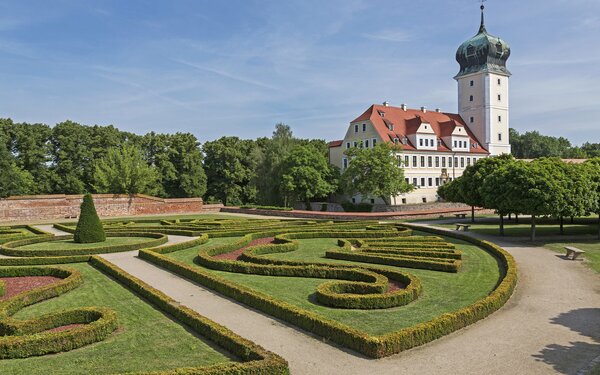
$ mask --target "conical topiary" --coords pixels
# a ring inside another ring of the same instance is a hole
[[[80,210],[80,215],[73,240],[77,243],[93,243],[104,242],[106,239],[105,233],[101,222],[97,214],[91,194],[86,194],[83,199]]]

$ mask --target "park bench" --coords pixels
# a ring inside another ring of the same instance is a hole
[[[468,231],[468,230],[470,226],[469,224],[455,224],[456,226],[456,230],[459,231],[462,229],[464,231]]]
[[[454,215],[456,216],[454,217],[458,218],[465,219],[467,214],[463,213],[459,213]]]
[[[575,247],[569,246],[565,246],[566,253],[566,257],[568,260],[570,256],[572,256],[571,260],[576,260],[580,255],[585,253],[586,252],[582,250]]]

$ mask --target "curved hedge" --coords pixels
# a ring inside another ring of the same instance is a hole
[[[439,316],[427,322],[422,323],[387,334],[378,336],[370,335],[344,324],[323,317],[313,312],[276,299],[266,294],[225,279],[198,267],[190,266],[149,250],[140,250],[140,257],[201,284],[238,301],[351,349],[373,358],[385,357],[429,342],[462,328],[486,317],[503,306],[510,297],[517,282],[517,273],[516,264],[512,256],[495,244],[453,232],[418,226],[403,224],[405,227],[459,239],[476,245],[489,252],[499,261],[502,275],[495,289],[487,296],[466,307]],[[248,235],[233,244],[203,250],[196,260],[205,267],[210,264],[224,270],[240,268],[235,262],[211,259],[215,255],[241,248],[251,242],[253,238],[266,237],[265,233]],[[290,267],[295,264],[303,264],[307,269],[314,266],[309,263],[276,260],[263,258],[263,262],[283,265]],[[388,277],[391,271],[372,267],[361,267]],[[246,251],[243,255],[260,259],[261,249],[253,253]],[[245,264],[244,268],[257,270],[260,264]],[[314,235],[304,233],[302,239]],[[349,241],[341,246],[351,246]],[[275,237],[280,240],[282,235]],[[289,248],[290,244],[283,243]]]
[[[81,285],[83,279],[79,271],[50,267],[13,267],[9,268],[0,268],[0,277],[51,276],[63,279],[52,284],[26,291],[0,302],[0,359],[23,358],[67,351],[104,340],[117,328],[117,320],[116,313],[109,309],[95,307],[66,310],[44,315],[30,320],[18,320],[11,317],[25,307],[63,294]],[[83,326],[57,332],[44,332],[51,329],[72,324],[83,324]]]
[[[108,232],[106,237],[145,237],[152,240],[140,243],[98,247],[90,248],[46,250],[21,249],[22,246],[39,243],[73,239],[73,235],[59,236],[38,236],[10,242],[0,245],[0,253],[4,255],[19,257],[41,257],[66,256],[89,255],[130,251],[159,246],[166,243],[169,239],[166,235],[158,233],[152,233],[130,232],[120,233]]]

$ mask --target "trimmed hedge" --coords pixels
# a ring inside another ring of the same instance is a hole
[[[85,194],[80,209],[80,215],[74,235],[74,241],[77,243],[96,243],[103,242],[107,239],[101,222],[97,214],[91,194]]]
[[[148,250],[140,250],[140,257],[189,279],[199,283],[233,299],[297,326],[341,345],[357,351],[370,357],[379,358],[387,356],[427,343],[473,323],[486,317],[503,306],[510,297],[517,282],[517,273],[516,264],[512,256],[495,244],[452,232],[404,224],[406,227],[418,230],[456,238],[475,244],[495,256],[499,261],[501,267],[502,275],[497,287],[487,296],[466,307],[439,316],[429,321],[384,335],[372,336],[351,327],[323,317],[315,313],[276,299],[268,295],[227,280],[197,267],[193,267]],[[252,236],[247,236],[234,244],[212,249],[212,252],[226,251],[251,241]],[[389,271],[375,268],[365,268],[386,276]],[[351,246],[349,242],[343,246]]]
[[[0,302],[0,358],[4,359],[15,358],[23,358],[67,351],[104,340],[117,328],[117,318],[115,312],[109,309],[95,307],[66,310],[44,315],[30,320],[17,320],[10,317],[25,307],[63,294],[81,285],[83,279],[79,271],[50,267],[12,267],[8,268],[0,268],[0,277],[51,276],[63,279],[52,284],[26,291]],[[83,324],[83,326],[57,332],[44,332],[51,329],[71,324]]]
[[[97,256],[92,256],[90,263],[96,268],[123,284],[135,293],[142,297],[158,308],[186,325],[199,335],[207,338],[219,346],[243,360],[245,362],[221,364],[205,367],[176,369],[172,371],[156,372],[151,374],[215,374],[234,375],[243,374],[254,375],[289,374],[288,364],[283,358],[237,335],[228,329],[202,316],[189,308],[182,306],[174,300],[140,280],[130,275],[113,264]]]
[[[267,210],[286,211],[291,211],[294,209],[291,207],[271,206],[251,205],[243,205],[239,208],[246,209],[256,209]]]
[[[62,236],[40,236],[14,241],[0,245],[0,253],[9,256],[27,257],[64,256],[86,255],[121,252],[130,251],[159,246],[166,243],[168,240],[167,236],[159,233],[148,233],[132,232],[120,233],[108,232],[107,237],[146,237],[152,239],[141,243],[89,248],[54,250],[43,250],[21,249],[19,247],[32,244],[55,241],[68,240],[74,237],[70,235]]]

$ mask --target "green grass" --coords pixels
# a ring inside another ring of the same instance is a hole
[[[406,306],[380,310],[351,310],[330,308],[315,303],[313,296],[317,286],[326,280],[320,279],[260,276],[214,271],[210,271],[224,278],[270,295],[278,299],[320,314],[324,317],[338,321],[375,335],[383,334],[429,320],[443,313],[453,311],[471,304],[491,292],[499,279],[499,269],[496,259],[478,247],[463,242],[447,239],[457,244],[459,249],[463,251],[463,266],[460,272],[456,274],[414,269],[403,269],[418,276],[423,284],[424,291],[418,300]],[[368,264],[336,260],[324,258],[325,251],[336,246],[336,239],[301,239],[298,251],[281,254],[270,254],[271,258],[343,264]],[[168,254],[172,258],[191,265],[200,247]],[[231,242],[234,238],[221,238],[210,240],[204,247]],[[399,269],[394,267],[387,267],[391,269]]]
[[[117,312],[120,328],[107,340],[65,353],[22,359],[0,360],[0,374],[6,375],[17,374],[108,374],[138,371],[156,371],[185,367],[209,365],[233,360],[227,355],[222,353],[142,300],[113,280],[87,264],[76,264],[67,266],[80,270],[83,274],[85,281],[84,285],[59,297],[26,308],[14,316],[19,319],[31,318],[40,314],[56,311],[61,309],[88,306],[101,306],[111,308]]]
[[[569,220],[565,220],[564,229],[564,235],[593,235],[598,233],[598,225],[591,220],[586,220],[576,221],[575,224],[570,224]],[[457,223],[465,223],[471,225],[469,230],[479,233],[489,235],[499,235],[499,220],[491,220],[487,219],[484,223],[476,219],[476,223],[467,222],[463,220],[458,220]],[[505,220],[505,236],[514,237],[529,237],[531,229],[529,220],[520,220],[520,224],[516,224],[514,220],[511,221]],[[547,236],[556,236],[561,235],[558,223],[552,220],[541,220],[536,226],[536,236],[542,237]],[[441,227],[455,229],[455,224],[439,224],[431,223]]]
[[[87,243],[83,244],[75,243],[72,239],[68,240],[52,241],[37,243],[19,247],[19,249],[34,250],[68,250],[86,248],[86,249],[129,244],[136,244],[151,241],[151,238],[137,237],[107,237],[106,242],[94,243]]]
[[[583,256],[588,262],[591,268],[600,273],[600,241],[573,242],[567,241],[562,242],[535,242],[539,245],[557,252],[565,254],[566,252],[564,248],[566,246],[573,246],[585,251],[585,255],[584,253]]]

